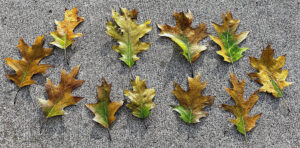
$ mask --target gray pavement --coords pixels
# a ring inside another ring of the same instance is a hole
[[[276,57],[286,53],[287,59],[284,68],[289,70],[288,82],[296,82],[284,90],[284,95],[288,102],[292,112],[288,114],[282,101],[274,98],[268,94],[260,93],[258,101],[252,110],[251,115],[262,112],[263,114],[252,131],[248,133],[249,147],[300,147],[300,121],[299,117],[300,109],[299,72],[300,16],[299,11],[300,1],[259,0],[255,1],[225,0],[220,1],[212,0],[175,0],[171,1],[153,0],[130,0],[126,1],[120,0],[108,1],[96,0],[0,0],[0,56],[1,60],[0,79],[0,147],[146,147],[245,147],[244,138],[227,119],[235,117],[230,113],[223,111],[218,105],[223,103],[234,104],[225,90],[226,87],[231,87],[229,80],[229,75],[232,70],[231,65],[225,62],[216,52],[220,48],[208,37],[199,43],[208,45],[208,47],[194,64],[194,73],[201,73],[201,81],[207,81],[207,87],[203,94],[216,96],[214,105],[205,109],[209,114],[208,118],[201,119],[200,123],[188,125],[183,122],[170,106],[179,103],[171,93],[173,89],[173,81],[180,83],[183,88],[187,88],[187,77],[191,75],[191,68],[180,51],[179,47],[169,39],[158,35],[160,31],[155,24],[166,24],[176,25],[172,15],[174,11],[184,11],[191,10],[194,15],[193,27],[200,23],[207,24],[209,34],[217,35],[210,22],[222,23],[221,14],[230,9],[235,18],[240,18],[241,22],[238,32],[250,31],[248,38],[240,45],[249,49],[244,53],[244,57],[234,64],[239,80],[246,79],[245,98],[247,98],[261,86],[250,79],[246,74],[255,71],[249,64],[249,56],[259,57],[262,49],[266,47],[268,43],[274,48]],[[100,78],[105,77],[109,83],[113,83],[111,95],[113,101],[126,99],[123,94],[123,89],[131,89],[129,78],[129,68],[117,58],[121,56],[110,48],[115,42],[105,32],[106,19],[111,19],[111,8],[118,9],[119,6],[131,9],[136,7],[139,12],[138,19],[139,23],[152,18],[153,30],[141,40],[153,43],[148,50],[139,54],[140,60],[132,67],[132,74],[147,80],[147,86],[156,89],[155,101],[156,105],[148,119],[142,120],[136,118],[130,114],[130,110],[123,106],[116,114],[117,118],[111,130],[112,141],[109,141],[107,131],[91,119],[95,116],[83,104],[96,102],[96,85],[101,85]],[[49,33],[55,29],[54,19],[62,20],[65,8],[70,9],[78,5],[79,15],[85,18],[84,22],[74,32],[84,33],[84,37],[78,38],[67,53],[69,57],[69,66],[63,64],[63,51],[55,47],[53,54],[40,62],[56,66],[48,70],[47,74],[32,77],[39,84],[26,87],[19,92],[16,106],[12,103],[17,91],[17,86],[5,77],[5,73],[13,73],[13,70],[8,67],[3,59],[7,57],[19,59],[20,54],[16,46],[20,37],[23,37],[26,43],[31,44],[37,36],[45,34],[45,47],[53,47],[48,43],[53,40]],[[44,85],[47,77],[51,79],[56,85],[59,81],[61,71],[64,66],[68,70],[81,63],[81,67],[78,78],[87,81],[71,94],[84,97],[77,105],[65,108],[66,115],[49,119],[40,133],[40,128],[44,115],[36,98],[47,98]]]

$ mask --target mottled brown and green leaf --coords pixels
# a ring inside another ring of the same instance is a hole
[[[117,111],[123,104],[123,101],[121,101],[111,102],[110,98],[111,84],[107,84],[105,79],[103,77],[102,80],[102,84],[101,86],[97,86],[98,102],[95,104],[86,104],[86,108],[87,106],[95,115],[96,116],[92,119],[102,125],[104,127],[108,129],[110,128],[112,124],[116,119],[116,118],[114,115]]]
[[[200,51],[201,52],[207,49],[205,45],[198,45],[198,42],[207,36],[206,28],[205,24],[199,24],[199,26],[195,28],[192,28],[191,26],[193,19],[193,15],[190,11],[187,13],[181,12],[177,13],[177,12],[174,13],[174,17],[176,21],[176,26],[173,27],[166,24],[164,25],[158,25],[158,26],[161,30],[160,36],[164,36],[170,38],[182,48],[183,52],[182,54],[184,55],[187,60],[191,63],[195,61],[200,55]]]
[[[202,96],[203,91],[206,86],[206,82],[201,82],[200,79],[200,75],[198,75],[194,78],[189,78],[188,77],[189,87],[188,91],[184,91],[177,83],[173,83],[175,84],[175,88],[172,92],[175,96],[181,105],[175,105],[174,110],[176,111],[181,115],[180,117],[187,123],[198,123],[200,118],[207,117],[208,113],[203,111],[203,108],[207,106],[212,105],[214,102],[215,97],[213,96]]]
[[[147,88],[145,80],[140,80],[140,77],[137,76],[136,79],[131,81],[132,87],[133,87],[133,91],[128,90],[124,90],[125,96],[128,96],[126,97],[130,98],[130,103],[126,105],[128,108],[132,110],[132,114],[137,117],[140,118],[146,118],[150,114],[150,110],[154,108],[155,106],[154,102],[152,101],[155,95],[155,89],[151,88],[149,89]]]
[[[250,57],[250,63],[253,67],[259,71],[258,73],[251,73],[247,74],[252,78],[250,79],[256,79],[257,82],[263,85],[259,90],[261,92],[265,92],[272,93],[273,96],[277,98],[283,96],[283,91],[284,87],[288,87],[293,83],[291,82],[286,82],[286,79],[288,75],[288,70],[282,70],[283,65],[284,67],[285,61],[285,55],[281,56],[276,59],[274,59],[274,50],[268,45],[266,49],[262,51],[262,54],[260,59],[254,58],[256,57]]]
[[[56,40],[50,43],[62,49],[66,50],[67,47],[71,45],[74,41],[74,37],[75,38],[82,36],[84,34],[78,33],[74,34],[73,31],[77,26],[78,25],[82,22],[84,18],[82,17],[78,17],[77,12],[78,14],[78,10],[75,6],[72,10],[68,10],[68,9],[65,10],[64,19],[63,21],[59,21],[55,20],[55,24],[57,25],[57,30],[54,30],[56,31],[50,33],[52,37]]]
[[[6,76],[17,84],[18,87],[21,88],[28,85],[35,84],[37,83],[31,79],[32,75],[46,73],[47,69],[53,66],[46,64],[40,64],[39,66],[39,62],[44,58],[48,56],[52,53],[52,48],[43,48],[43,40],[44,36],[38,36],[32,46],[27,45],[21,37],[20,39],[18,47],[17,45],[22,56],[22,60],[17,60],[9,58],[6,58],[6,64],[15,70],[16,74],[7,74]]]
[[[222,109],[223,109],[232,113],[236,116],[236,119],[230,119],[229,121],[236,125],[239,132],[246,136],[246,132],[250,131],[251,129],[255,127],[255,125],[256,121],[260,118],[262,114],[258,114],[251,117],[248,115],[251,110],[259,98],[257,97],[258,91],[254,92],[245,102],[243,95],[244,95],[245,81],[239,82],[235,75],[231,73],[231,77],[230,80],[233,86],[233,88],[226,88],[226,90],[230,95],[235,102],[235,105],[233,105],[221,104]]]
[[[65,73],[67,72],[63,69],[62,71],[61,78],[60,82],[58,86],[54,86],[51,80],[49,79],[48,78],[45,86],[48,97],[48,100],[40,99],[38,99],[41,105],[45,115],[47,119],[48,118],[55,116],[63,115],[64,113],[63,109],[68,106],[73,105],[80,101],[84,97],[75,97],[71,95],[71,92],[75,89],[80,86],[84,83],[84,80],[76,80],[75,77],[77,76],[79,69],[80,66],[78,65],[68,74]]]
[[[224,59],[224,61],[231,63],[232,63],[238,60],[243,56],[242,53],[248,49],[248,47],[240,48],[238,44],[239,44],[244,40],[246,39],[250,31],[246,31],[236,35],[236,31],[240,23],[240,21],[238,18],[237,20],[233,19],[232,15],[229,10],[226,15],[222,13],[223,21],[223,25],[219,25],[213,22],[213,25],[217,32],[219,36],[220,37],[214,37],[216,36],[209,35],[211,39],[221,47],[221,50],[217,51],[217,54],[221,55]]]
[[[137,17],[138,13],[135,9],[131,11],[127,11],[129,10],[125,8],[120,8],[121,12],[121,14],[120,14],[113,9],[112,12],[112,16],[114,20],[114,22],[110,21],[107,21],[106,26],[106,33],[114,39],[120,44],[118,45],[114,45],[112,46],[113,50],[114,50],[122,55],[123,56],[119,59],[125,62],[129,67],[132,67],[135,61],[140,60],[137,56],[137,54],[143,51],[148,49],[151,44],[151,43],[140,42],[140,38],[141,38],[146,34],[152,30],[152,27],[150,26],[151,20],[147,20],[145,23],[141,24],[142,25],[137,24]]]

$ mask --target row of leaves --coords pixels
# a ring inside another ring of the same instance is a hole
[[[285,62],[285,55],[274,59],[274,50],[268,45],[266,49],[262,51],[261,59],[250,57],[250,64],[259,71],[248,75],[263,86],[252,94],[246,101],[243,96],[245,84],[245,79],[241,83],[232,72],[230,78],[233,88],[226,88],[227,91],[234,100],[236,105],[231,105],[221,104],[220,106],[225,110],[233,113],[237,118],[229,120],[237,126],[238,131],[246,137],[246,133],[255,127],[256,121],[261,117],[261,113],[250,117],[248,114],[258,100],[258,92],[266,92],[271,93],[275,97],[283,98],[283,88],[288,86],[292,83],[284,81],[288,74],[288,70],[281,70]],[[139,41],[139,39],[152,30],[150,19],[142,24],[137,24],[137,16],[138,12],[135,10],[129,11],[125,8],[121,8],[121,14],[112,9],[112,16],[115,21],[107,21],[106,26],[106,33],[118,42],[119,45],[113,45],[112,49],[121,54],[120,60],[124,61],[127,65],[131,68],[138,59],[137,54],[148,49],[151,44]],[[182,53],[191,65],[199,56],[201,52],[207,49],[205,45],[198,45],[198,42],[207,36],[206,27],[204,23],[195,28],[191,27],[193,16],[191,12],[187,12],[173,13],[176,21],[176,26],[162,25],[157,25],[161,30],[160,36],[169,37],[182,48]],[[18,47],[23,57],[20,61],[9,58],[5,59],[7,64],[17,72],[14,74],[8,74],[7,77],[16,83],[19,88],[36,83],[31,77],[35,74],[41,74],[46,72],[52,65],[42,64],[38,64],[43,58],[49,56],[52,52],[52,48],[42,48],[43,40],[44,36],[38,36],[32,46],[27,45],[21,37]],[[186,91],[181,88],[179,84],[175,83],[175,88],[172,92],[181,104],[174,106],[174,110],[178,112],[185,123],[195,123],[199,122],[200,118],[206,117],[208,113],[203,111],[203,108],[214,103],[215,96],[202,96],[202,92],[206,86],[206,82],[201,82],[199,74],[193,78],[188,77],[189,89]],[[74,89],[82,85],[85,81],[75,79],[79,71],[79,66],[76,66],[68,75],[63,68],[59,85],[55,86],[49,78],[45,85],[48,96],[48,100],[38,99],[47,118],[64,114],[63,109],[67,106],[75,104],[83,98],[71,96],[71,93]],[[222,14],[224,24],[220,25],[212,23],[218,34],[218,37],[210,35],[208,36],[222,48],[216,53],[224,57],[224,61],[232,64],[237,61],[242,57],[242,53],[249,48],[240,48],[238,44],[245,40],[249,32],[235,33],[241,20],[234,20],[231,14],[228,10],[227,14]],[[102,86],[97,86],[98,102],[94,104],[86,104],[86,107],[90,109],[95,115],[93,120],[99,123],[105,128],[110,129],[111,125],[117,119],[114,115],[123,104],[123,101],[111,102],[110,98],[111,84],[107,84],[104,78],[102,78]],[[146,82],[138,77],[130,82],[134,90],[124,90],[124,94],[131,100],[126,106],[131,109],[133,115],[139,118],[146,118],[155,105],[152,101],[155,95],[155,89],[146,87]],[[78,11],[76,7],[71,10],[66,9],[63,21],[55,21],[57,28],[51,35],[55,39],[51,44],[65,51],[74,42],[74,39],[83,35],[80,33],[73,34],[73,30],[85,19],[77,16]],[[67,56],[65,52],[65,60]]]

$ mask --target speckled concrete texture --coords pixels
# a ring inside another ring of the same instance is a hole
[[[201,81],[207,81],[207,87],[203,94],[216,96],[214,105],[205,109],[209,114],[208,118],[201,119],[200,123],[189,125],[185,124],[172,109],[170,105],[179,104],[171,92],[173,88],[173,81],[180,83],[183,88],[187,88],[187,77],[192,75],[190,65],[180,53],[179,47],[167,38],[159,37],[159,31],[157,24],[166,24],[176,25],[172,15],[174,11],[185,11],[190,10],[194,15],[193,27],[202,22],[207,24],[209,34],[215,35],[217,34],[210,22],[222,23],[221,14],[231,9],[234,18],[241,18],[241,23],[237,32],[250,31],[248,38],[240,45],[249,49],[244,53],[244,57],[234,64],[238,78],[246,80],[245,98],[247,98],[261,86],[250,79],[246,74],[255,71],[249,64],[249,56],[259,57],[263,48],[269,43],[275,50],[276,57],[284,54],[288,55],[284,69],[289,69],[288,81],[295,83],[283,91],[292,112],[288,114],[282,101],[274,98],[268,94],[260,93],[258,101],[250,113],[252,115],[262,112],[263,114],[252,131],[248,133],[249,147],[300,147],[300,121],[299,117],[300,109],[300,97],[299,84],[300,66],[299,62],[300,56],[299,49],[300,41],[300,1],[287,0],[283,1],[255,0],[244,1],[236,0],[189,0],[174,0],[170,1],[156,0],[107,0],[0,0],[0,56],[1,60],[0,79],[0,147],[144,147],[245,147],[244,138],[227,119],[235,117],[230,113],[225,112],[218,105],[223,103],[234,104],[232,100],[225,90],[226,87],[231,87],[229,80],[229,75],[232,70],[231,65],[224,62],[222,57],[215,53],[220,48],[208,37],[199,43],[208,45],[208,49],[194,62],[194,73],[201,73]],[[111,9],[120,7],[135,8],[139,11],[138,19],[139,23],[152,18],[153,30],[141,40],[153,43],[148,50],[139,54],[140,60],[132,67],[132,76],[139,76],[147,81],[147,86],[155,88],[156,92],[155,100],[156,106],[149,117],[144,120],[137,119],[130,114],[130,110],[123,106],[116,114],[117,118],[111,130],[112,141],[109,141],[107,131],[98,124],[92,121],[93,113],[86,108],[83,104],[96,102],[96,85],[101,85],[100,78],[105,77],[112,86],[111,97],[113,101],[126,99],[123,94],[123,89],[131,89],[129,78],[129,68],[119,60],[120,55],[111,49],[112,44],[116,44],[105,32],[106,19],[111,19]],[[32,77],[38,84],[26,87],[19,92],[16,105],[12,103],[17,91],[17,86],[4,75],[13,72],[5,63],[4,58],[9,57],[17,59],[22,58],[16,46],[21,36],[30,46],[36,37],[45,34],[45,42],[44,47],[53,47],[48,43],[53,40],[49,33],[55,29],[54,19],[62,20],[65,8],[70,9],[78,5],[79,15],[85,18],[84,22],[74,32],[84,33],[83,37],[77,39],[68,51],[69,65],[63,64],[63,51],[55,48],[53,54],[40,62],[54,65],[54,68],[49,69],[47,74]],[[78,78],[87,81],[71,94],[85,97],[78,104],[65,109],[66,115],[48,119],[40,133],[41,123],[44,117],[37,98],[47,98],[44,85],[46,78],[50,78],[56,85],[59,81],[61,71],[64,66],[68,71],[80,63],[81,67]]]

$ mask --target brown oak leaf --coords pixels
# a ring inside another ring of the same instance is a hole
[[[75,79],[79,71],[79,65],[78,65],[68,74],[65,73],[67,72],[63,69],[62,71],[61,78],[60,82],[58,86],[54,86],[51,80],[47,78],[46,86],[45,84],[47,95],[48,93],[48,100],[40,99],[38,99],[41,105],[43,110],[46,117],[47,118],[53,117],[54,116],[63,115],[64,113],[63,109],[68,106],[73,105],[80,101],[84,97],[75,97],[71,95],[71,92],[78,87],[82,85],[85,81],[86,80],[79,80]]]
[[[46,73],[47,69],[53,66],[46,64],[40,64],[39,66],[39,62],[44,58],[48,56],[52,53],[52,48],[43,48],[43,40],[44,36],[38,36],[32,46],[27,45],[21,37],[20,39],[18,47],[17,45],[22,56],[22,60],[17,60],[9,58],[6,58],[6,64],[16,71],[16,73],[14,74],[7,74],[6,76],[17,84],[18,87],[21,88],[28,85],[35,84],[37,83],[33,80],[31,78],[33,75],[38,74]]]

